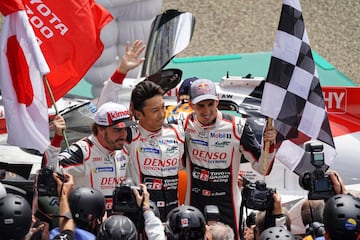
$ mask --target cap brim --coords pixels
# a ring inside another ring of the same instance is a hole
[[[192,100],[190,101],[194,104],[196,104],[202,101],[207,100],[218,100],[218,97],[213,95],[203,95],[199,96],[195,98]]]
[[[110,126],[113,128],[120,129],[128,127],[135,126],[137,123],[129,119],[124,119],[126,120],[122,120]]]

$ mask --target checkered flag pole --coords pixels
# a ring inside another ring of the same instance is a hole
[[[274,119],[274,124],[282,141],[275,156],[291,170],[298,174],[311,169],[310,159],[305,153],[303,145],[307,140],[320,140],[324,147],[325,161],[327,166],[331,165],[336,155],[334,143],[331,132],[322,92],[317,72],[303,18],[300,4],[298,0],[284,0],[283,2],[281,14],[273,48],[271,60],[268,75],[265,83],[261,106],[261,111],[264,115]]]

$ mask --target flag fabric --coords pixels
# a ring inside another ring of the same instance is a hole
[[[25,9],[20,0],[2,1],[0,4],[0,11],[5,17],[0,37],[0,87],[4,105],[8,135],[7,143],[26,148],[36,149],[42,153],[49,144],[49,134],[48,111],[42,76],[49,72],[49,68],[42,54],[33,30],[29,22]]]
[[[61,1],[47,0],[36,1],[32,0],[22,0],[26,6],[29,19],[34,31],[43,54],[50,68],[50,72],[47,76],[55,101],[62,97],[77,84],[100,56],[104,48],[100,35],[101,30],[106,24],[112,20],[111,14],[104,8],[93,0],[63,0]],[[46,93],[49,108],[52,104],[51,99],[47,90]]]
[[[331,165],[336,155],[335,147],[329,123],[328,116],[325,106],[323,95],[304,22],[301,7],[298,0],[284,0],[282,7],[281,14],[273,48],[269,69],[265,84],[261,105],[261,112],[266,116],[273,118],[275,126],[282,141],[276,154],[277,159],[278,159],[291,170],[298,174],[300,174],[312,168],[309,159],[309,155],[304,152],[303,144],[309,140],[316,140],[321,142],[324,147],[325,163],[325,168]]]

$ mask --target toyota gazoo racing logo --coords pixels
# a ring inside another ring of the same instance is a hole
[[[144,181],[145,186],[146,184],[147,189],[154,190],[162,190],[163,188],[163,180],[159,178],[145,178]]]
[[[208,181],[209,179],[209,171],[204,169],[196,168],[195,167],[192,173],[193,178],[198,179],[202,181]]]
[[[225,170],[223,171],[210,171],[206,169],[194,168],[193,173],[192,171],[192,176],[194,179],[198,179],[202,181],[217,183],[222,182],[220,183],[225,183],[229,182],[230,174],[230,172]]]

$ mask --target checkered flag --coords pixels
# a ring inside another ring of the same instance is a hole
[[[309,157],[304,152],[303,144],[309,140],[318,140],[324,145],[325,163],[329,166],[333,161],[336,155],[334,142],[332,136],[320,84],[303,18],[300,4],[298,0],[284,0],[279,23],[272,54],[268,75],[265,83],[261,106],[261,112],[265,115],[274,119],[274,123],[281,139],[281,144],[275,156],[291,170],[298,174],[311,168]]]

